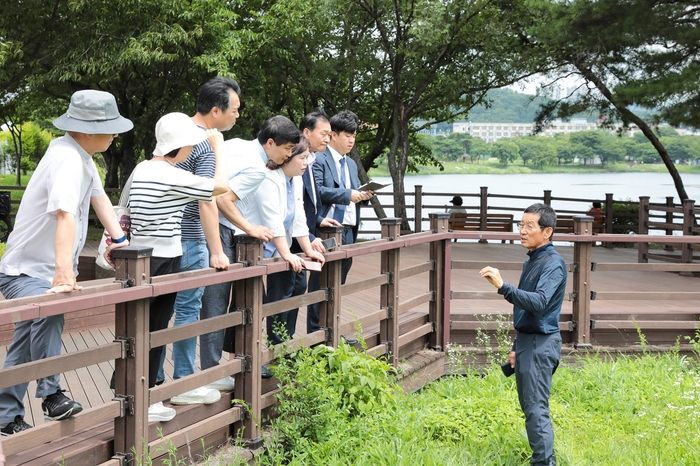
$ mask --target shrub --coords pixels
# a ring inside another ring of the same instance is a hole
[[[264,463],[276,464],[304,454],[309,445],[326,442],[344,428],[343,424],[379,412],[393,412],[401,392],[394,379],[392,367],[384,361],[359,352],[342,342],[337,349],[323,345],[291,351],[280,356],[272,367],[273,372],[279,381],[280,392],[277,396],[279,401],[278,417],[273,420],[271,444],[261,459]]]

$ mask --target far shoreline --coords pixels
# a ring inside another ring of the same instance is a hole
[[[611,164],[603,169],[598,165],[568,165],[546,166],[538,170],[523,165],[511,164],[505,167],[496,162],[478,163],[449,162],[442,162],[445,170],[441,171],[438,167],[426,166],[419,166],[419,173],[407,172],[405,176],[415,176],[457,174],[489,174],[494,175],[523,174],[548,174],[565,173],[569,174],[616,173],[668,173],[666,166],[662,164],[640,164],[630,165],[626,163]],[[680,174],[700,174],[700,165],[675,165]],[[372,168],[369,172],[370,177],[391,177],[385,164],[376,168]]]

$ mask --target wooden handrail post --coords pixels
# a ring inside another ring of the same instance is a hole
[[[148,443],[149,372],[150,335],[149,330],[149,298],[115,305],[115,341],[120,341],[124,345],[123,357],[115,361],[115,398],[122,401],[125,415],[114,420],[114,454],[130,458],[133,454],[135,458],[134,464],[145,463]],[[116,264],[115,271],[116,280],[122,282],[125,287],[150,285],[150,259],[153,248],[142,248],[129,246],[113,250],[112,254]]]
[[[575,326],[573,338],[574,348],[591,347],[591,340],[590,336],[591,326],[590,313],[591,291],[592,242],[578,242],[574,242],[573,268],[573,297],[572,316]],[[574,234],[578,235],[585,234],[591,234],[593,230],[593,217],[587,216],[574,216]]]
[[[261,398],[262,388],[261,384],[262,354],[262,326],[263,280],[261,276],[235,281],[233,285],[234,302],[237,311],[243,311],[243,324],[234,329],[235,338],[233,347],[237,358],[241,359],[243,369],[236,377],[234,392],[234,397],[245,401],[248,411],[242,413],[243,441],[247,446],[254,449],[260,447],[263,442],[260,426],[261,422]],[[242,262],[248,266],[260,265],[263,258],[263,244],[261,240],[247,236],[236,236],[236,262]]]
[[[552,199],[551,192],[553,191],[549,190],[544,190],[543,195],[543,203],[551,206],[551,197]]]
[[[430,242],[430,260],[434,262],[434,267],[430,272],[429,279],[430,289],[434,295],[429,304],[429,321],[434,324],[434,328],[429,337],[429,346],[438,351],[445,351],[450,339],[450,325],[451,279],[451,239]],[[450,215],[446,213],[433,213],[429,214],[431,230],[435,233],[448,232]]]
[[[341,303],[341,296],[340,292],[342,269],[342,260],[339,260],[325,263],[320,273],[320,289],[327,289],[327,301],[319,303],[319,326],[326,331],[326,339],[325,344],[334,347],[338,346],[340,338],[339,329],[340,325]],[[318,229],[318,236],[322,239],[334,238],[341,249],[343,227],[325,227]]]
[[[674,214],[672,211],[668,210],[665,215],[665,222],[669,225],[673,223],[674,219]],[[674,207],[674,196],[666,196],[666,206],[669,210]],[[664,245],[664,250],[669,251],[675,250],[671,244]],[[667,228],[665,232],[666,235],[669,236],[673,235],[673,229]]]
[[[694,208],[695,200],[687,199],[683,201],[683,236],[693,236],[693,228],[695,224]],[[693,253],[692,244],[688,243],[684,243],[682,246],[681,255],[681,263],[691,263],[693,258]]]
[[[399,361],[399,298],[400,248],[381,251],[381,274],[388,274],[388,283],[380,286],[380,307],[387,310],[387,318],[380,321],[380,331],[379,342],[386,345],[388,360],[394,367],[398,367]],[[401,218],[386,218],[381,220],[382,237],[394,242],[400,235]]]
[[[482,186],[480,189],[480,208],[479,212],[480,216],[480,225],[479,229],[482,231],[486,231],[487,227],[488,201],[488,187]],[[482,243],[488,243],[487,239],[481,239],[477,242]],[[431,229],[433,229],[432,224],[431,225]]]
[[[415,185],[414,190],[414,232],[418,233],[422,232],[422,194],[422,185]]]
[[[614,210],[614,206],[613,193],[606,193],[605,206],[605,233],[609,234],[613,234]],[[612,248],[613,246],[611,242],[606,242],[602,244],[603,247]]]
[[[648,235],[649,208],[649,196],[640,196],[639,200],[638,235]],[[648,263],[648,258],[649,242],[638,242],[638,263]]]

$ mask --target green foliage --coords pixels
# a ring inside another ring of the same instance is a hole
[[[700,429],[697,401],[700,397],[700,368],[695,360],[670,353],[630,358],[622,356],[615,360],[593,356],[583,358],[574,366],[561,365],[554,376],[550,404],[555,433],[555,447],[558,463],[564,466],[594,465],[636,466],[649,464],[668,466],[700,464],[700,451],[697,447],[697,433]],[[529,463],[530,451],[518,402],[514,377],[505,378],[495,366],[485,373],[446,377],[425,387],[418,393],[398,398],[394,409],[373,411],[362,417],[347,418],[343,412],[336,412],[343,422],[327,422],[333,429],[322,442],[307,442],[296,456],[282,458],[275,446],[258,464],[390,466],[432,465],[437,466],[480,466],[487,465],[524,466]]]
[[[552,100],[547,97],[540,95],[530,95],[517,92],[511,89],[504,88],[491,90],[486,95],[487,104],[483,104],[476,106],[469,111],[469,121],[477,123],[530,123],[535,120],[539,107]],[[590,114],[581,113],[571,116],[577,118],[587,118],[591,121],[594,121]]]
[[[619,234],[638,233],[639,217],[639,206],[634,204],[613,203],[613,209],[614,213],[613,222],[613,232]],[[602,209],[606,209],[604,205]]]
[[[321,345],[310,348],[302,348],[279,356],[272,369],[280,384],[278,415],[272,422],[272,443],[261,460],[263,464],[276,464],[305,456],[312,445],[332,441],[344,425],[370,417],[380,412],[391,413],[395,408],[400,392],[393,379],[393,368],[384,361],[368,356],[341,342],[337,349]]]
[[[484,324],[484,328],[478,328],[476,331],[476,341],[478,346],[486,349],[487,355],[487,359],[490,364],[497,365],[503,364],[507,359],[512,347],[513,341],[509,334],[512,327],[511,321],[508,316],[500,313],[495,315],[491,314],[485,314],[477,316],[480,323]],[[495,347],[492,343],[492,337],[495,341]]]
[[[16,132],[20,140],[15,141],[10,131],[3,131],[0,135],[0,160],[9,162],[9,164],[16,172],[17,166],[17,156],[19,151],[21,154],[20,171],[25,175],[29,172],[34,170],[39,161],[43,156],[47,149],[50,142],[53,138],[53,135],[47,131],[40,128],[40,126],[33,122],[27,122],[21,125],[21,129]]]
[[[519,149],[516,143],[503,139],[495,141],[492,145],[491,156],[497,158],[500,164],[502,164],[504,167],[513,162],[519,157]]]
[[[686,336],[685,339],[693,346],[694,352],[698,355],[700,355],[700,329],[696,329],[694,337],[692,337]]]

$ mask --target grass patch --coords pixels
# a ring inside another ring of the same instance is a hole
[[[404,395],[387,388],[393,386],[378,365],[368,372],[366,365],[361,379],[323,375],[332,373],[322,362],[313,373],[313,391],[308,381],[297,383],[292,402],[273,424],[280,439],[257,464],[330,465],[523,465],[529,464],[530,451],[518,402],[514,378],[504,378],[496,364],[484,373],[468,371],[466,376],[449,376],[426,387],[418,394]],[[555,447],[560,465],[700,465],[700,413],[697,407],[700,396],[700,374],[697,361],[670,352],[662,355],[644,355],[638,358],[622,357],[612,362],[590,356],[574,366],[560,367],[553,379],[551,409],[555,432]],[[348,380],[363,380],[357,386],[360,391],[380,387],[384,402],[367,410],[351,410],[348,399]],[[324,420],[313,426],[298,424],[308,402]],[[364,355],[351,355],[346,347],[335,358],[356,364]],[[312,397],[304,402],[304,392]]]

